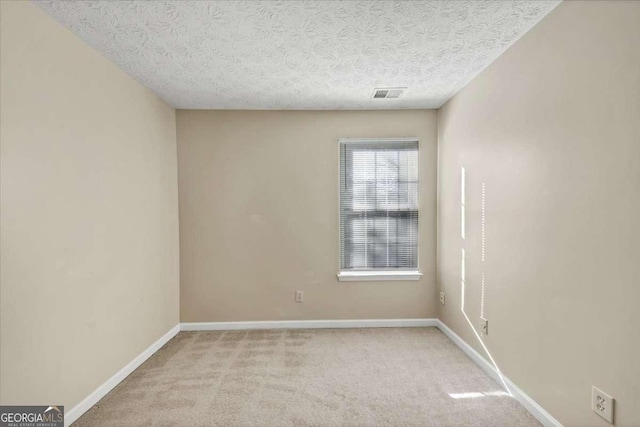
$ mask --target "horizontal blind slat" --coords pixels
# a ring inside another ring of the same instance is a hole
[[[340,142],[340,238],[341,270],[386,269],[418,269],[418,141],[360,141],[356,143],[345,140]]]

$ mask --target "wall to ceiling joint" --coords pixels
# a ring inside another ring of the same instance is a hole
[[[0,405],[63,404],[68,411],[179,322],[178,204],[175,113],[173,109],[31,3],[2,1],[0,5],[0,209],[1,250],[0,284]]]
[[[602,426],[609,425],[591,411],[591,388],[593,384],[616,398],[616,426],[640,426],[640,332],[638,317],[640,265],[640,70],[640,2],[567,1],[561,4],[439,111],[439,195],[438,278],[440,290],[446,292],[448,302],[440,311],[441,320],[483,354],[480,336],[501,371],[566,426]],[[465,238],[461,234],[461,167],[465,169]],[[489,335],[480,334],[480,316],[489,319]],[[462,306],[462,263],[464,267],[464,310]]]

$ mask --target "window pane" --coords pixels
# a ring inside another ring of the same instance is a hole
[[[341,269],[417,269],[418,209],[418,142],[377,142],[368,143],[341,142],[340,177],[341,181],[340,196],[340,229]]]

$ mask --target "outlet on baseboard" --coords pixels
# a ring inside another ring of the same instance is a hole
[[[440,292],[440,303],[443,305],[445,305],[445,294],[444,292]]]
[[[298,303],[302,303],[304,300],[304,294],[302,290],[297,290],[295,293],[295,301]]]
[[[610,423],[613,424],[614,412],[614,405],[615,399],[593,386],[592,389],[592,410],[597,414],[603,418]]]
[[[488,335],[488,320],[481,317],[480,320],[481,333],[484,335]]]

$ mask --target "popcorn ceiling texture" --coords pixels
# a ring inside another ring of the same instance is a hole
[[[349,109],[438,108],[557,5],[560,1],[472,1],[344,1],[248,1],[226,2],[191,1],[36,1],[37,5],[175,108],[190,109]],[[374,87],[408,87],[406,94],[398,100],[371,100]]]

